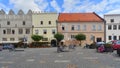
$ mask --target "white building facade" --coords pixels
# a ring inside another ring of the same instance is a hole
[[[5,10],[1,10],[0,13],[0,43],[4,43],[9,41],[10,42],[16,43],[24,39],[24,38],[28,41],[26,42],[31,42],[32,27],[32,12],[30,9],[27,14],[23,14],[25,13],[21,10],[20,9],[16,15],[13,10],[10,10],[7,15],[4,11]]]
[[[120,14],[108,14],[104,15],[104,18],[106,22],[106,31],[105,32],[106,34],[105,38],[106,36],[106,42],[108,42],[112,40],[120,40]]]

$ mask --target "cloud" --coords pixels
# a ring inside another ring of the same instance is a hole
[[[48,6],[49,8],[49,4],[47,0],[34,0],[35,4],[38,5],[39,9],[42,11],[46,11],[47,9]]]
[[[63,12],[71,12],[76,11],[75,8],[79,6],[80,6],[81,2],[80,0],[66,0],[62,1],[64,2],[62,6],[63,10]]]
[[[58,11],[56,12],[61,12],[61,9],[57,3],[56,0],[52,0],[50,3],[52,7],[56,10]]]
[[[39,7],[34,1],[35,0],[10,0],[10,4],[14,6],[13,9],[16,10],[20,10],[21,9],[26,12],[30,9],[36,11],[41,11]]]
[[[4,9],[5,12],[8,13],[9,9],[10,8],[5,5],[1,3],[0,4],[0,9]]]
[[[116,10],[112,10],[106,13],[107,14],[120,14],[120,9],[114,9]]]
[[[62,6],[63,10],[63,12],[95,12],[101,16],[102,18],[102,14],[103,15],[107,13],[119,13],[120,12],[119,8],[120,10],[120,0],[104,0],[96,1],[92,0],[94,1],[88,0],[64,0],[64,2]]]

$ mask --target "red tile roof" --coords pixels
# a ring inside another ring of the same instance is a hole
[[[60,13],[58,18],[58,22],[103,22],[104,20],[99,16],[95,13],[94,12],[92,13]]]

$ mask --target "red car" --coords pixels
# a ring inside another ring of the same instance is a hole
[[[112,41],[112,46],[114,50],[120,49],[120,40],[116,40]]]

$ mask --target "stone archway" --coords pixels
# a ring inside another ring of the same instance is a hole
[[[57,41],[54,39],[51,40],[51,45],[52,47],[56,47],[57,45]]]

